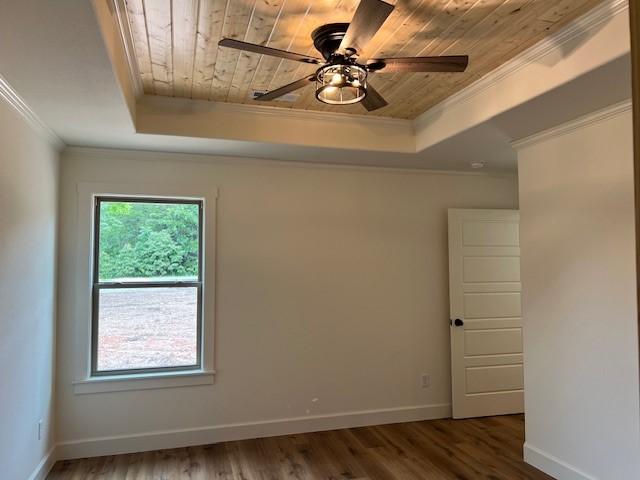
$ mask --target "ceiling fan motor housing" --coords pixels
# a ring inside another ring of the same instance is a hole
[[[320,52],[325,59],[328,60],[337,52],[349,26],[349,23],[332,23],[330,24],[322,25],[314,30],[311,35],[316,49]]]
[[[367,70],[366,66],[357,64],[355,50],[349,49],[345,52],[337,52],[349,27],[349,23],[331,23],[319,27],[312,32],[312,37],[315,47],[322,55],[327,62],[327,64],[319,68],[316,74],[317,87],[316,92],[316,98],[322,102],[335,105],[356,103],[362,100],[366,95],[366,86]]]

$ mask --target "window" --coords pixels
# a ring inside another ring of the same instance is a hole
[[[91,376],[177,371],[200,369],[202,365],[203,205],[202,200],[95,196],[91,353]]]

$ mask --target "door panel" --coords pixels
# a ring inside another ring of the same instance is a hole
[[[469,210],[451,209],[449,215],[450,310],[452,320],[459,319],[463,324],[457,327],[452,321],[451,332],[453,418],[518,413],[523,412],[523,373],[519,230],[519,213],[512,210]]]
[[[501,365],[499,366],[473,367],[467,367],[466,371],[467,393],[471,394],[480,393],[496,392],[514,390],[518,390],[523,388],[523,369],[522,365]]]
[[[521,317],[521,300],[519,292],[508,292],[502,293],[488,292],[486,293],[464,293],[464,314],[467,319],[494,317]]]
[[[462,224],[463,246],[519,246],[519,226],[518,222],[506,222],[476,221],[470,220]]]
[[[473,355],[513,354],[522,352],[522,339],[521,328],[497,329],[472,330],[466,329],[464,339],[464,352],[466,356]]]
[[[465,283],[482,282],[520,282],[520,262],[518,257],[474,257],[470,256],[463,258],[463,280]]]

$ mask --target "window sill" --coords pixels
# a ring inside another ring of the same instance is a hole
[[[73,382],[74,394],[86,394],[140,390],[182,387],[204,385],[210,385],[214,383],[214,379],[215,371],[210,371],[197,370],[174,373],[159,373],[94,377],[79,381]]]

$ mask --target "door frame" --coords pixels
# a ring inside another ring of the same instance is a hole
[[[640,2],[637,0],[630,0],[629,7],[631,42],[632,78],[634,149],[634,175],[635,209],[636,245],[636,278],[637,276],[636,288],[638,303],[640,306]],[[638,343],[640,348],[640,310],[637,317],[638,324]]]

